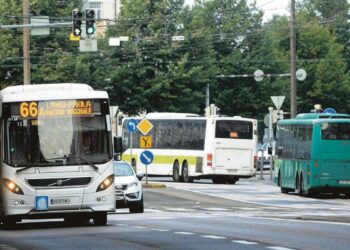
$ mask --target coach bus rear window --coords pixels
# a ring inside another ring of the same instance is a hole
[[[237,121],[221,120],[216,122],[216,132],[215,134],[216,138],[238,139],[252,139],[253,137],[253,126],[252,122],[244,121]]]
[[[327,140],[350,140],[350,123],[322,123],[322,139]]]

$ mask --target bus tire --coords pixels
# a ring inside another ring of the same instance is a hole
[[[182,177],[185,183],[192,183],[193,181],[193,180],[189,175],[188,165],[186,161],[183,163],[182,172]]]
[[[94,212],[93,218],[94,224],[97,226],[105,226],[107,223],[107,212],[96,212],[95,214]]]
[[[179,164],[177,160],[174,162],[173,169],[173,181],[176,182],[180,182],[179,166]]]
[[[299,196],[305,196],[304,183],[303,179],[303,175],[304,174],[300,173],[299,178],[299,185],[298,192]]]
[[[134,170],[135,173],[137,173],[136,165],[136,161],[134,157],[131,162],[131,165]]]
[[[295,179],[295,192],[297,192],[298,194],[299,186],[299,175],[297,171]]]
[[[232,185],[236,183],[239,179],[239,178],[235,176],[232,176],[227,178],[227,182],[228,184],[232,184]]]
[[[279,170],[278,177],[278,186],[280,187],[281,193],[284,193],[285,194],[289,192],[289,189],[287,188],[282,187],[281,178],[281,174]]]
[[[3,217],[2,220],[3,228],[6,229],[11,230],[9,229],[14,229],[16,226],[16,222],[18,221],[14,218],[10,217]]]

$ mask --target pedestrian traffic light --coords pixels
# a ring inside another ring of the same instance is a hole
[[[95,13],[93,9],[88,9],[85,11],[86,17],[86,33],[87,35],[91,35],[95,33],[95,29],[94,25],[95,21]]]
[[[82,21],[81,22],[82,13],[78,10],[73,10],[72,13],[73,30],[73,35],[76,36],[81,36],[82,31],[81,27]]]

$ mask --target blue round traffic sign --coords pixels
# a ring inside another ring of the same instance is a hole
[[[323,113],[332,114],[336,114],[337,113],[335,109],[331,108],[328,108],[324,109]]]
[[[132,118],[133,119],[129,119],[127,122],[127,128],[129,132],[135,132],[137,130],[137,126],[138,122],[137,120]]]
[[[143,151],[140,155],[140,159],[141,163],[145,164],[146,165],[147,165],[153,162],[154,156],[152,152],[147,150]]]

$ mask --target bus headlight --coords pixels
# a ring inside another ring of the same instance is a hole
[[[113,174],[109,176],[100,183],[96,191],[97,192],[102,191],[106,189],[114,183],[114,176]]]
[[[8,179],[4,179],[6,178],[2,179],[4,180],[3,184],[5,188],[9,190],[11,192],[17,194],[22,195],[24,194],[21,188],[14,182]]]

